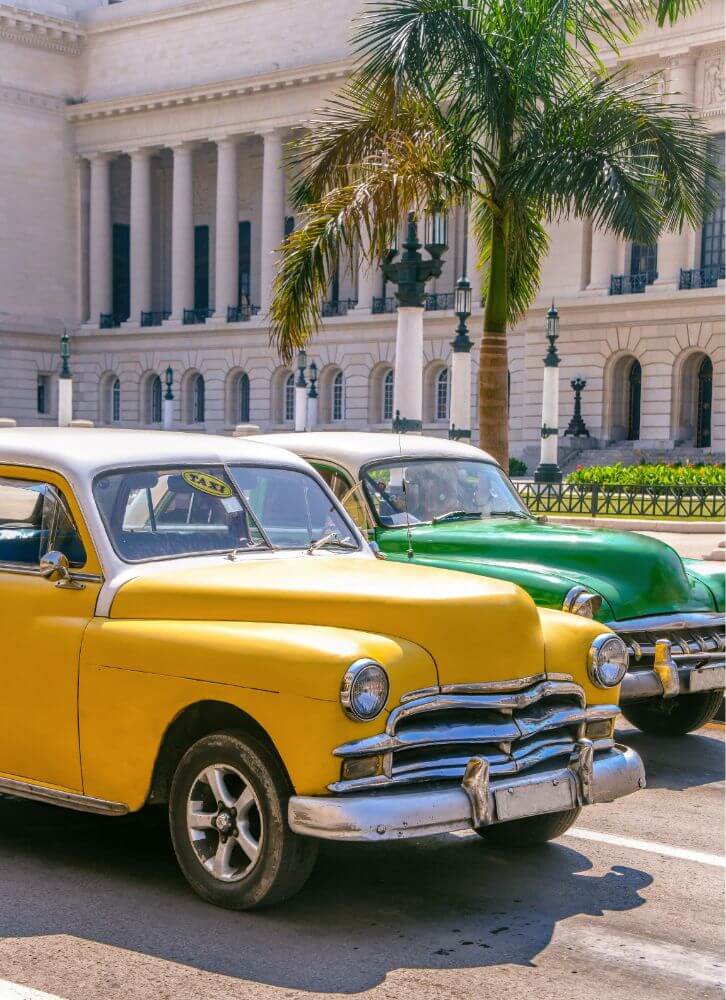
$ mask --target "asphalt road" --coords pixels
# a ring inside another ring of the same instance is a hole
[[[707,557],[717,547],[724,536],[723,534],[659,532],[640,532],[665,543],[676,549],[682,557],[699,559]]]
[[[659,742],[624,726],[620,736],[644,754],[649,771],[649,788],[620,803],[586,809],[572,833],[545,847],[523,851],[490,850],[475,834],[388,845],[326,845],[313,877],[300,895],[278,909],[254,914],[231,913],[208,906],[191,894],[177,871],[162,816],[154,812],[121,819],[98,818],[6,798],[0,799],[0,1000],[44,1000],[47,994],[67,1000],[226,1000],[354,997],[382,1000],[449,1000],[453,998],[651,998],[714,998],[723,996],[724,728],[716,722],[684,740]]]

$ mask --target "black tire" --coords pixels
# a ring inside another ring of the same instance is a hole
[[[288,899],[301,889],[314,867],[318,845],[316,840],[293,834],[287,823],[288,801],[292,790],[286,774],[274,754],[260,742],[241,732],[229,731],[212,734],[199,740],[187,750],[174,773],[169,800],[169,818],[172,842],[180,868],[192,888],[205,900],[219,906],[239,910],[272,905]],[[212,786],[219,783],[205,779],[204,773],[222,779],[224,808],[220,809]],[[234,814],[234,806],[242,802],[241,792],[255,801]],[[194,833],[187,818],[188,805],[192,815],[199,814]],[[210,871],[219,852],[218,876]],[[219,832],[229,821],[233,824],[229,834]],[[244,852],[240,845],[242,840],[248,845]],[[230,852],[227,860],[222,860],[225,850]],[[215,818],[210,824],[206,818],[214,814]],[[251,849],[253,860],[245,852]]]
[[[520,848],[538,845],[563,835],[576,820],[582,809],[578,808],[507,821],[480,828],[476,831],[484,840],[499,847],[509,847]]]
[[[694,731],[713,719],[721,708],[723,701],[723,691],[718,690],[682,695],[667,699],[661,698],[621,705],[621,712],[630,723],[645,732],[660,736],[678,737]]]

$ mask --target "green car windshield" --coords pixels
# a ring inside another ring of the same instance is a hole
[[[460,520],[493,517],[530,517],[508,479],[498,467],[488,462],[450,459],[415,459],[372,464],[364,470],[362,481],[370,504],[380,524],[388,527],[448,520]]]
[[[171,469],[150,467],[108,472],[96,478],[92,490],[114,548],[124,561],[137,562],[165,558],[269,548],[306,548],[317,543],[342,550],[359,547],[341,511],[311,474],[287,468],[240,466],[193,465]]]

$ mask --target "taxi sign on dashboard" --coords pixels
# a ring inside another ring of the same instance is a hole
[[[204,472],[196,470],[187,470],[182,472],[182,478],[191,487],[206,494],[223,499],[231,497],[233,494],[232,488],[221,479]]]

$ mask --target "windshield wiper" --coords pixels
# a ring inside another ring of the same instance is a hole
[[[481,519],[482,515],[480,512],[475,511],[453,510],[432,518],[432,524],[455,520],[476,519]]]
[[[503,511],[491,511],[488,516],[491,517],[507,517],[519,519],[530,519],[530,516],[522,512],[514,510],[507,510]]]
[[[308,554],[311,554],[319,549],[330,546],[330,547],[337,547],[358,551],[358,546],[350,540],[350,535],[345,538],[341,538],[337,532],[332,532],[310,543],[307,550]]]
[[[275,549],[277,547],[264,541],[260,541],[258,542],[252,542],[247,545],[235,547],[235,548],[226,553],[226,558],[234,563],[239,553],[254,550],[264,549],[267,550]]]

